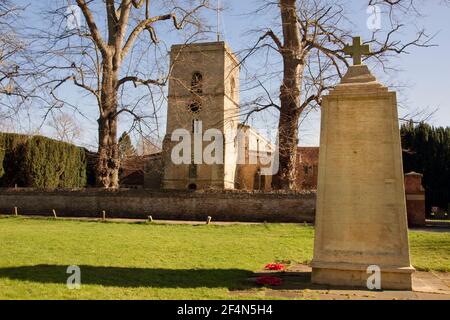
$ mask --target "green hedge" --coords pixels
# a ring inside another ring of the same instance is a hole
[[[423,178],[422,183],[426,191],[425,198],[426,212],[428,217],[431,218],[429,215],[432,207],[448,208],[450,201],[450,127],[433,127],[427,124],[423,123],[416,125],[411,122],[402,125],[401,130],[402,135],[403,157],[403,161],[405,173],[413,171],[418,172],[423,174]]]
[[[0,133],[0,187],[12,187],[16,185],[20,187],[51,188],[76,188],[85,187],[87,183],[87,169],[86,150],[70,144],[54,140],[40,136],[30,136],[6,133]]]
[[[450,127],[433,127],[425,123],[421,123],[417,125],[411,122],[401,125],[402,146],[405,151],[403,158],[404,168],[405,172],[415,171],[423,174],[423,184],[426,189],[450,189]]]

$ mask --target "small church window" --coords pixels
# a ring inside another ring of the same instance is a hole
[[[188,189],[192,191],[196,191],[197,189],[197,185],[195,184],[189,184]]]
[[[189,167],[189,178],[192,179],[196,179],[197,177],[197,172],[198,168],[196,164],[191,164]]]
[[[191,85],[191,92],[196,94],[198,95],[202,95],[203,93],[203,77],[202,73],[198,72],[194,72],[192,76]]]
[[[310,170],[309,166],[304,166],[304,174],[307,175],[308,175]]]
[[[202,107],[200,102],[196,101],[193,101],[189,106],[188,108],[191,113],[193,114],[197,114],[201,111]]]

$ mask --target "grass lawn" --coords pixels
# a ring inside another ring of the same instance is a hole
[[[245,279],[271,262],[300,263],[310,261],[312,257],[314,231],[313,227],[291,224],[243,225],[224,226],[158,225],[30,219],[20,218],[0,218],[0,299],[151,299],[229,299],[235,297],[230,291],[251,288]],[[450,271],[450,233],[412,231],[410,236],[413,265],[420,269]],[[65,284],[68,276],[66,270],[68,265],[77,265],[81,267],[82,290],[68,290]],[[265,289],[256,287],[248,298],[262,298]]]

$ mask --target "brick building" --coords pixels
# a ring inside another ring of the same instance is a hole
[[[318,169],[319,147],[298,147],[297,152],[297,179],[296,183],[298,189],[303,190],[317,190]]]

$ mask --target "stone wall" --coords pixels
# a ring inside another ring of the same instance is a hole
[[[146,218],[151,214],[154,219],[169,220],[206,220],[207,216],[211,216],[213,221],[270,222],[313,222],[315,210],[315,193],[269,193],[229,191],[204,191],[200,192],[178,191],[125,190],[111,191],[92,189],[69,191],[59,191],[24,189],[0,189],[0,214],[12,214],[13,208],[17,207],[20,215],[45,215],[52,216],[52,209],[56,210],[59,217],[100,217],[103,210],[105,210],[108,218]]]

